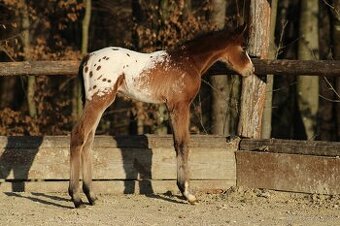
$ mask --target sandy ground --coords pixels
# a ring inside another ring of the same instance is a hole
[[[140,195],[98,195],[99,200],[95,206],[88,206],[82,209],[74,209],[67,194],[61,193],[0,193],[0,225],[122,225],[288,225],[340,225],[340,195],[332,196],[289,193],[256,189],[249,189],[233,187],[226,191],[217,191],[196,194],[200,201],[197,205],[189,205],[176,194],[169,192],[165,194],[157,194],[148,196]]]

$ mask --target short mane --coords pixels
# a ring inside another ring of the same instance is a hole
[[[225,28],[221,30],[212,30],[208,32],[199,32],[193,39],[185,41],[176,46],[175,49],[180,49],[184,47],[186,47],[190,48],[190,46],[194,46],[198,43],[200,43],[203,41],[202,40],[211,38],[216,37],[222,37],[226,40],[225,41],[236,39],[238,38],[241,33],[242,35],[243,30],[244,29],[239,27],[235,29],[227,28]]]

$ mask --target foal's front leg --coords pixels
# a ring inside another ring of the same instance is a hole
[[[190,193],[189,188],[189,171],[188,160],[189,154],[188,143],[190,138],[189,131],[189,103],[180,103],[172,107],[168,106],[169,111],[171,118],[171,122],[173,130],[174,143],[174,147],[176,152],[177,164],[177,185],[179,189],[190,204],[195,204],[197,201],[196,197]]]

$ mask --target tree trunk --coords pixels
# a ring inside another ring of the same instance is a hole
[[[25,7],[21,8],[22,28],[22,39],[24,54],[24,60],[29,60],[30,58],[30,30],[29,32],[30,23],[28,9],[28,7],[25,3]],[[29,115],[34,118],[37,114],[37,110],[34,98],[35,94],[35,77],[33,76],[28,76],[27,85],[27,103]]]
[[[165,105],[159,105],[158,109],[157,110],[158,118],[157,123],[157,127],[154,132],[154,133],[159,135],[163,135],[168,133],[168,127],[166,121],[170,120],[169,119],[169,116],[167,111]],[[164,23],[167,19],[168,20],[171,15],[169,13],[171,5],[169,0],[159,0],[159,2],[161,13],[160,12],[162,22]],[[182,16],[187,17],[190,12],[191,8],[191,0],[183,0],[179,2],[180,6],[179,8],[182,12]],[[159,30],[160,28],[161,27],[153,28]]]
[[[212,100],[211,119],[211,130],[212,134],[225,135],[229,135],[229,128],[230,116],[228,113],[228,104],[230,96],[229,97],[230,90],[230,86],[228,86],[228,82],[229,78],[225,75],[215,75],[210,77],[210,81],[213,88],[211,91]],[[218,28],[218,29],[222,29],[225,25],[226,7],[227,3],[226,0],[214,0],[211,2],[212,6],[212,11],[211,20],[212,24]]]
[[[129,132],[133,134],[135,133],[138,134],[143,134],[144,132],[144,119],[145,121],[144,107],[142,102],[133,102],[133,103],[135,110],[135,114],[131,113],[135,116],[132,118],[136,118],[136,122],[130,122],[130,127],[134,130]],[[142,4],[142,0],[134,0],[131,2],[132,10],[132,16],[135,23],[144,23],[145,16],[143,11]],[[140,37],[139,37],[137,29],[132,30],[132,38],[134,47],[135,46],[136,50],[138,50],[141,48],[141,44]],[[135,124],[135,126],[131,125]]]
[[[85,14],[82,23],[82,34],[81,51],[82,57],[86,55],[88,51],[89,35],[89,31],[91,18],[92,4],[92,0],[84,0],[85,10]],[[74,81],[73,91],[72,110],[72,117],[74,122],[76,122],[80,117],[82,113],[83,104],[82,101],[81,85],[80,81],[76,78]]]
[[[333,0],[334,7],[333,14],[333,31],[334,49],[334,56],[336,60],[340,60],[340,0]],[[340,141],[340,104],[338,103],[337,102],[335,112],[336,110],[336,118],[337,126],[336,124],[337,134],[337,141]],[[336,86],[335,88],[338,95],[335,96],[340,96],[340,77],[336,77]],[[340,98],[337,99],[340,100]]]
[[[238,127],[238,135],[242,137],[255,138],[261,138],[262,117],[265,101],[266,83],[258,77],[253,75],[242,79],[241,103],[240,110],[240,117]],[[269,38],[270,16],[270,3],[266,0],[251,0],[250,3],[249,30],[250,41],[248,50],[251,55],[261,58],[268,58]]]
[[[86,9],[84,17],[82,23],[82,35],[81,52],[84,56],[88,51],[89,35],[89,31],[91,18],[92,4],[92,0],[84,0],[85,8]]]
[[[164,122],[167,121],[169,118],[168,113],[164,104],[162,104],[158,106],[157,111],[157,126],[154,131],[154,133],[159,135],[163,135],[167,134],[168,130],[167,124]],[[160,12],[162,22],[164,23],[169,17],[169,6],[170,8],[169,0],[160,0],[159,2],[160,8],[161,14]],[[155,28],[153,28],[159,30],[159,27]]]
[[[271,138],[271,133],[272,111],[272,107],[273,87],[274,77],[271,73],[271,75],[267,75],[266,94],[265,104],[262,121],[263,121],[262,126],[262,138],[267,139]],[[271,3],[270,29],[269,44],[268,59],[276,59],[277,51],[277,49],[275,45],[275,34],[276,22],[277,12],[278,0],[272,0]]]
[[[172,15],[171,14],[174,10],[174,5],[173,1],[167,0],[150,1],[146,1],[147,5],[154,5],[158,4],[160,20],[155,19],[159,15],[150,15],[150,11],[144,9],[144,2],[140,0],[133,0],[132,3],[132,15],[136,24],[141,25],[146,25],[151,31],[157,35],[162,31],[162,25],[170,20]],[[169,117],[165,105],[159,105],[157,109],[157,123],[152,132],[156,134],[167,134],[168,130],[167,121]],[[144,103],[135,103],[136,115],[137,133],[140,134],[144,133],[144,128],[147,123],[144,112]],[[191,7],[191,0],[183,0],[176,3],[183,17],[186,17],[190,13]],[[143,51],[142,46],[143,41],[139,36],[137,27],[132,33],[133,44],[137,50]],[[157,46],[162,48],[165,46]],[[153,19],[149,19],[152,17]]]
[[[319,106],[319,77],[299,76],[297,79],[297,99],[300,114],[307,138],[309,140],[314,140],[316,136],[317,122],[317,114]],[[319,49],[318,41],[319,43],[318,28],[318,22],[319,0],[302,0],[301,3],[300,28],[300,35],[298,53],[298,58],[303,60],[319,59]]]

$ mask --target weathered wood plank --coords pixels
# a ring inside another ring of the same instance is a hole
[[[340,142],[313,141],[290,140],[274,139],[258,139],[260,140],[252,139],[242,139],[239,144],[239,150],[253,151],[272,152],[292,154],[316,155],[323,156],[329,156],[331,157],[340,156]]]
[[[21,62],[0,62],[0,76],[8,76],[29,75],[35,76],[44,75],[75,75],[78,73],[79,61],[25,61]]]
[[[108,147],[109,148],[123,148],[127,147],[132,148],[152,148],[173,147],[173,140],[172,135],[165,135],[161,136],[155,135],[148,134],[144,135],[139,135],[119,136],[115,137],[107,136],[96,136],[94,141],[94,145],[99,146],[104,148]],[[24,148],[28,149],[43,148],[69,148],[69,136],[46,136],[42,137],[28,136],[0,136],[0,149],[5,148]],[[189,147],[192,148],[198,147],[215,148],[227,148],[234,144],[232,142],[228,143],[226,137],[214,135],[192,135],[190,140]]]
[[[274,74],[280,76],[291,76],[304,75],[327,76],[340,76],[340,60],[335,61],[331,60],[285,60],[270,60],[252,59],[255,66],[255,74],[262,75],[270,74]]]
[[[171,149],[166,148],[148,149],[143,149],[129,148],[125,149],[113,148],[104,148],[98,147],[93,153],[93,160],[94,170],[93,175],[95,179],[137,179],[141,178],[154,179],[176,179],[176,167],[175,152]],[[28,179],[32,180],[41,179],[57,179],[61,180],[68,179],[69,175],[69,160],[68,149],[58,149],[46,148],[38,151],[30,149],[13,149],[1,155],[0,162],[0,178],[23,180]],[[220,179],[235,178],[235,171],[234,166],[235,164],[233,151],[228,151],[224,149],[212,149],[207,152],[200,149],[196,148],[192,149],[189,162],[193,179]]]
[[[144,180],[140,181],[134,180],[125,181],[119,180],[115,180],[111,181],[94,181],[94,188],[97,193],[102,194],[141,194],[164,193],[170,191],[177,193],[178,189],[175,180]],[[14,182],[0,182],[0,192],[35,192],[39,193],[54,192],[67,192],[68,186],[68,181],[40,181],[20,182],[16,181]],[[201,191],[206,191],[220,189],[227,189],[230,187],[235,185],[235,180],[191,180],[191,187],[194,192]]]
[[[176,167],[175,152],[173,148],[171,136],[158,137],[154,136],[147,136],[125,137],[115,138],[107,136],[100,136],[95,138],[93,155],[94,173],[94,179],[100,179],[109,180],[116,179],[125,180],[148,179],[176,179]],[[0,137],[0,179],[31,180],[65,180],[69,178],[69,137],[28,137]],[[234,151],[236,151],[238,141],[226,142],[226,138],[213,136],[193,136],[191,145],[190,166],[192,179],[227,179],[236,180],[236,175]]]
[[[275,153],[271,153],[247,151],[236,152],[237,174],[237,185],[249,187],[270,189],[286,191],[310,193],[331,194],[340,194],[340,185],[339,181],[340,177],[340,158],[306,155]]]
[[[322,75],[325,76],[340,76],[340,60],[286,60],[288,59],[280,60],[271,60],[252,58],[255,68],[255,74],[260,75],[273,74],[281,76],[313,75],[318,76]],[[79,61],[25,61],[23,62],[0,62],[0,76],[19,76],[26,75],[37,76],[46,75],[50,76],[54,75],[61,76],[59,75],[73,76],[77,74],[78,72]],[[207,74],[215,75],[226,74],[236,74],[223,63],[217,63],[209,70]]]

